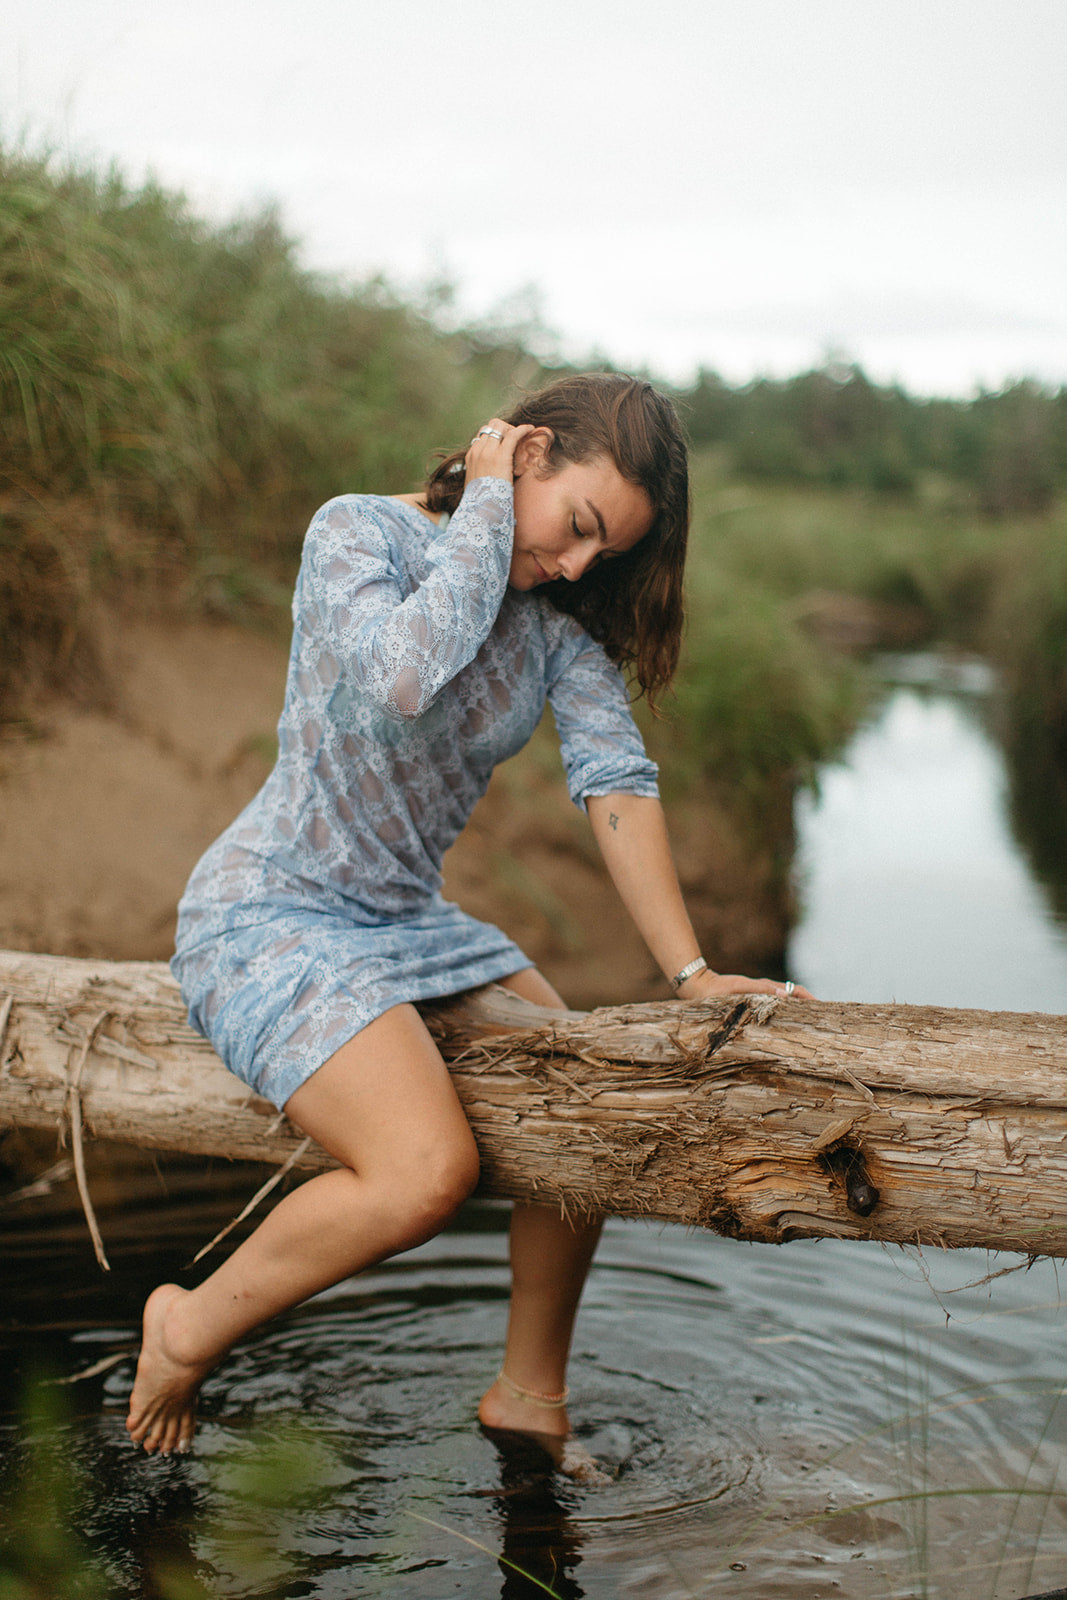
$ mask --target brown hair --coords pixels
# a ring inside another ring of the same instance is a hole
[[[686,446],[673,404],[645,381],[612,372],[567,376],[522,399],[505,419],[512,425],[527,423],[552,430],[553,438],[546,455],[547,472],[597,456],[611,457],[623,478],[645,490],[654,515],[649,532],[625,555],[593,565],[575,582],[559,579],[538,588],[556,608],[576,618],[617,664],[628,672],[651,703],[668,687],[677,664],[684,618],[682,587],[690,511]],[[424,501],[430,512],[454,511],[463,493],[465,449],[447,454],[427,480]]]

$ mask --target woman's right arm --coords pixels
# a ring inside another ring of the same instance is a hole
[[[342,497],[323,506],[309,526],[295,602],[311,630],[336,660],[337,670],[351,675],[389,714],[406,719],[419,716],[453,677],[474,658],[496,620],[507,584],[514,534],[512,460],[515,444],[526,430],[508,429],[505,441],[479,436],[468,453],[467,488],[446,529],[433,536],[426,548],[427,572],[422,582],[409,594],[409,581],[398,565],[393,544],[371,505],[355,497]]]

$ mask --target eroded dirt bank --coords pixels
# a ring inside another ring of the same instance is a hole
[[[0,946],[56,953],[164,960],[171,953],[176,902],[197,856],[253,794],[269,770],[286,664],[285,645],[221,624],[127,621],[110,627],[104,649],[105,685],[89,706],[54,697],[31,699],[21,720],[0,725]],[[538,737],[530,748],[502,769],[446,864],[446,891],[471,912],[503,925],[575,1006],[660,997],[667,990],[604,874],[587,824],[563,791],[553,737]],[[768,860],[754,860],[710,801],[673,809],[672,828],[683,882],[708,958],[722,969],[751,971],[773,960],[784,939],[786,911]]]

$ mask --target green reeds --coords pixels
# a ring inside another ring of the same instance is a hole
[[[85,634],[86,596],[153,581],[157,594],[185,596],[187,603],[244,616],[284,611],[304,527],[315,506],[340,491],[404,491],[424,476],[428,440],[448,447],[469,433],[470,418],[494,410],[516,376],[536,377],[538,364],[508,340],[441,331],[427,311],[401,300],[380,280],[348,285],[309,273],[271,210],[215,227],[194,216],[183,197],[152,185],[131,189],[118,173],[61,168],[47,156],[0,148],[0,637],[3,641],[0,691],[45,659],[59,672],[72,638]]]

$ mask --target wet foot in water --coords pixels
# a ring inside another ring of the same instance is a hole
[[[189,1449],[195,1428],[195,1408],[198,1389],[214,1362],[199,1363],[183,1358],[183,1340],[181,1334],[182,1306],[189,1292],[176,1285],[166,1283],[155,1290],[146,1303],[143,1322],[143,1339],[126,1425],[133,1441],[150,1453],[170,1454],[172,1450],[183,1454]]]
[[[570,1436],[570,1423],[565,1405],[549,1405],[517,1395],[498,1378],[484,1395],[478,1409],[479,1422],[490,1433],[519,1433],[533,1440],[550,1456],[553,1463],[567,1475],[589,1484],[603,1484],[611,1481],[588,1452]]]

